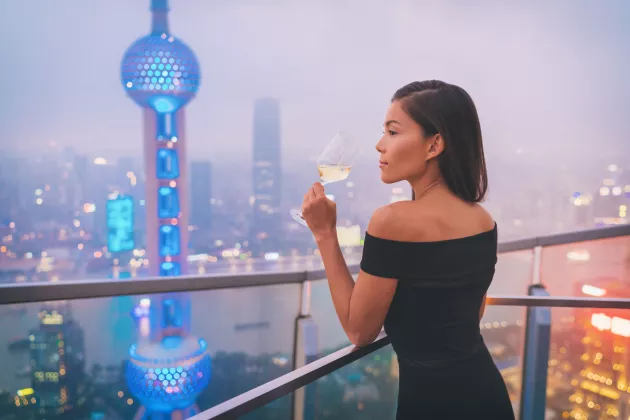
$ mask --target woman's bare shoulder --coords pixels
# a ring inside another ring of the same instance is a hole
[[[379,208],[373,213],[368,226],[368,231],[370,235],[385,239],[404,241],[419,241],[423,240],[423,231],[425,226],[431,223],[431,218],[429,213],[415,201],[399,201]]]
[[[474,235],[493,229],[495,224],[493,217],[486,209],[477,204],[467,204],[459,209],[448,208],[440,210],[440,207],[425,205],[417,201],[401,201],[378,208],[373,214],[368,227],[370,235],[385,239],[401,241],[436,241]]]

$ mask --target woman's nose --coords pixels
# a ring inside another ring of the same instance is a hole
[[[381,137],[381,138],[377,143],[375,147],[376,149],[379,153],[383,153],[385,148],[384,149],[384,144],[383,137]]]

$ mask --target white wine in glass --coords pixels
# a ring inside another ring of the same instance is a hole
[[[323,164],[319,164],[318,167],[319,176],[321,180],[323,185],[334,182],[345,180],[349,175],[352,166],[333,165]]]
[[[348,177],[358,150],[357,145],[349,135],[343,132],[338,132],[324,150],[317,160],[318,172],[322,185],[345,180]],[[295,221],[305,226],[307,226],[300,210],[293,209],[290,213]]]

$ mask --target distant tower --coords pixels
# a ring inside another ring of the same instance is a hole
[[[280,126],[280,108],[277,100],[272,98],[264,98],[256,101],[254,111],[253,156],[253,167],[252,174],[254,199],[253,208],[253,222],[251,231],[252,249],[256,256],[268,251],[278,251],[281,239],[281,220],[282,215],[280,211],[281,197],[281,149]]]
[[[185,273],[188,230],[187,174],[185,148],[185,106],[196,94],[200,81],[199,67],[196,57],[190,48],[170,34],[168,26],[168,0],[151,0],[152,30],[150,35],[140,38],[126,52],[122,62],[122,81],[128,95],[143,109],[146,187],[147,235],[147,252],[152,274],[176,275]]]
[[[152,30],[150,34],[137,40],[125,53],[121,67],[122,83],[128,95],[143,109],[146,189],[146,248],[152,274],[166,276],[185,274],[187,270],[188,226],[187,168],[185,156],[184,106],[195,96],[200,82],[199,67],[196,57],[190,48],[170,34],[167,19],[169,9],[167,0],[151,0]],[[151,305],[149,340],[142,340],[131,348],[127,374],[127,380],[131,391],[144,405],[135,418],[148,419],[187,418],[199,411],[195,403],[196,396],[208,385],[210,377],[210,359],[205,341],[190,336],[190,300],[187,294],[162,295]]]

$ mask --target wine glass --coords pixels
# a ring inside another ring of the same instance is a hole
[[[358,151],[358,147],[355,141],[346,132],[338,132],[317,159],[317,164],[319,175],[322,185],[326,185],[331,183],[345,180],[348,177],[355,158]],[[303,225],[307,226],[300,210],[294,209],[289,212],[294,220]]]

